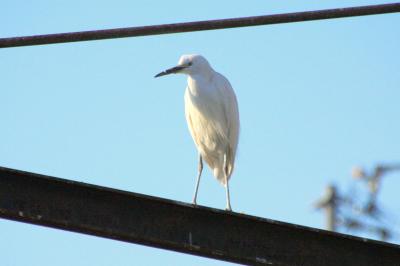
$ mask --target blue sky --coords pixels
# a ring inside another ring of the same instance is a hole
[[[155,80],[153,75],[175,64],[182,53],[198,53],[205,56],[216,70],[229,77],[238,97],[241,120],[241,134],[236,169],[231,182],[232,207],[235,211],[318,228],[324,228],[324,215],[313,210],[312,205],[322,194],[326,185],[334,181],[343,191],[354,183],[350,175],[350,168],[356,164],[371,168],[378,162],[400,162],[399,125],[400,74],[400,45],[400,14],[384,15],[169,35],[6,49],[0,50],[1,95],[0,116],[3,125],[0,134],[0,165],[125,190],[187,202],[191,200],[195,182],[197,156],[184,119],[183,98],[186,81],[184,77],[175,75]],[[2,0],[0,11],[0,37],[5,37],[145,25],[268,14],[383,3],[379,1],[236,1],[196,1],[192,3],[177,1],[20,1]],[[7,265],[109,265],[223,265],[227,263],[156,249],[14,222],[0,220],[2,260]],[[198,204],[218,208],[225,207],[224,190],[207,169],[200,185]],[[380,199],[389,212],[400,213],[398,201],[399,174],[391,174],[384,181]]]

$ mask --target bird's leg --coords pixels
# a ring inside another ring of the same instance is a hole
[[[193,199],[193,204],[196,205],[197,205],[197,196],[200,180],[203,168],[203,163],[201,155],[199,153],[198,169],[198,173],[196,185],[195,189],[195,193]]]
[[[232,211],[231,205],[230,202],[230,198],[229,187],[227,165],[226,158],[226,154],[224,154],[224,165],[223,169],[224,169],[225,182],[226,194],[226,210],[231,211]]]

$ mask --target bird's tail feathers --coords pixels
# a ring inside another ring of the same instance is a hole
[[[234,169],[234,165],[235,155],[233,154],[231,149],[229,147],[226,154],[221,156],[221,157],[219,161],[221,162],[215,165],[214,164],[213,173],[214,175],[220,183],[224,186],[226,186],[225,171],[226,171],[228,181],[229,180],[232,174]],[[226,158],[226,166],[225,164],[226,169],[224,169],[224,155]]]

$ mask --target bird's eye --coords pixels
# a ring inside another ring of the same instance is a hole
[[[192,64],[192,62],[188,62],[188,66],[191,66]]]

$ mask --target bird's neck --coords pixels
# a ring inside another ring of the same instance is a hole
[[[198,69],[194,72],[188,73],[188,80],[193,80],[193,82],[200,83],[204,83],[211,82],[215,74],[215,72],[210,66],[209,68],[199,69]]]
[[[208,93],[212,91],[213,89],[213,85],[212,87],[213,81],[213,77],[212,73],[210,73],[206,75],[202,74],[189,75],[188,78],[188,84],[192,95],[197,96],[203,95]]]

